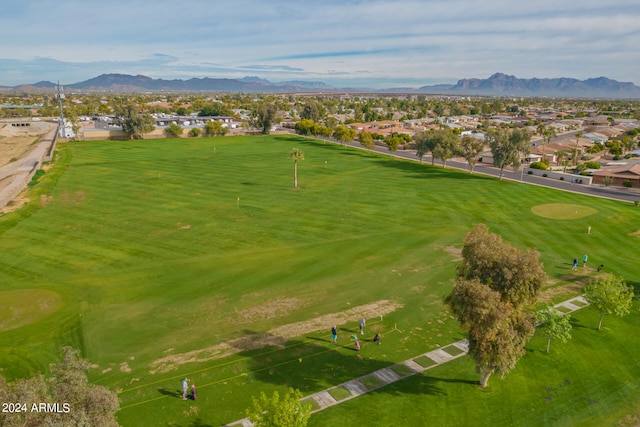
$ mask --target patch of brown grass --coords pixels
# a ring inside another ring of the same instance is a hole
[[[361,317],[370,318],[382,316],[401,308],[402,304],[387,300],[383,300],[352,308],[342,312],[328,314],[304,321],[280,326],[261,334],[251,334],[213,346],[184,353],[165,356],[154,361],[150,365],[150,374],[170,372],[177,369],[182,365],[187,363],[204,362],[224,358],[241,352],[259,349],[266,346],[283,347],[287,340],[317,331],[329,329],[331,325],[342,325],[348,322],[357,322]],[[290,300],[281,306],[288,306]]]

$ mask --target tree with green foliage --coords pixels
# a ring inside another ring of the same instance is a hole
[[[576,148],[579,147],[579,143],[580,139],[583,135],[583,133],[582,132],[578,132],[575,134],[576,142]]]
[[[615,157],[621,156],[623,153],[623,149],[620,141],[616,140],[612,140],[614,141],[608,141],[604,144],[608,149],[609,154]]]
[[[496,373],[503,377],[513,369],[520,358],[526,354],[525,345],[534,333],[533,317],[525,311],[515,307],[507,301],[503,301],[499,292],[492,289],[477,278],[468,280],[463,278],[458,278],[454,285],[452,292],[446,297],[445,301],[462,327],[468,329],[469,354],[475,362],[477,372],[481,374],[480,386],[486,388],[491,374]]]
[[[356,135],[355,130],[351,128],[344,125],[338,125],[333,131],[333,137],[337,140],[344,144],[346,142],[351,142],[355,139]]]
[[[395,152],[403,141],[405,141],[398,135],[389,135],[384,138],[385,145],[387,146],[387,147],[389,151],[391,151]]]
[[[18,426],[54,426],[58,427],[75,426],[118,426],[115,415],[119,409],[118,395],[104,387],[89,383],[86,373],[90,367],[89,363],[79,357],[79,351],[69,347],[63,347],[61,351],[62,360],[51,365],[48,378],[41,375],[32,378],[19,380],[13,383],[8,383],[0,376],[0,402],[25,402],[24,411],[10,413],[0,412],[0,425],[9,427]],[[40,402],[57,403],[59,406],[55,412],[32,410],[32,405]]]
[[[221,102],[215,102],[215,103],[204,105],[200,111],[199,110],[198,116],[203,117],[225,116],[229,116],[231,114],[231,110],[226,105]]]
[[[500,173],[499,178],[502,179],[503,175],[503,171],[505,167],[510,166],[516,169],[521,166],[521,159],[522,155],[528,153],[531,136],[530,132],[525,129],[516,129],[512,130],[499,128],[488,131],[486,135],[486,140],[492,151],[494,166],[500,168]]]
[[[206,123],[204,127],[205,134],[208,136],[216,136],[225,135],[229,131],[227,127],[224,127],[221,122],[211,120]]]
[[[114,124],[121,126],[128,139],[141,139],[144,134],[149,133],[155,129],[155,119],[150,114],[144,113],[140,113],[135,105],[131,104],[122,106],[118,106],[114,109],[115,113]]]
[[[503,241],[501,236],[490,232],[486,224],[477,224],[472,230],[465,235],[462,253],[463,261],[457,268],[458,276],[468,280],[477,278],[483,283],[500,293],[502,299],[517,307],[534,302],[546,278],[543,265],[539,260],[539,253],[532,249],[520,250]]]
[[[255,109],[252,121],[253,125],[258,128],[261,129],[262,133],[266,135],[270,134],[273,122],[275,120],[277,109],[273,104],[263,102]]]
[[[420,163],[422,163],[422,159],[426,153],[432,153],[435,146],[434,130],[430,130],[417,133],[413,136],[416,146],[416,156],[420,159]],[[432,166],[434,163],[434,159],[432,155]]]
[[[304,106],[299,116],[303,119],[309,119],[315,122],[320,122],[324,117],[326,113],[326,109],[321,103],[314,101],[310,101]]]
[[[465,135],[461,137],[458,146],[458,153],[467,161],[469,168],[470,174],[472,174],[478,159],[478,155],[484,150],[484,142],[480,140],[469,135]]]
[[[311,406],[307,403],[301,402],[302,394],[299,390],[295,390],[290,388],[285,395],[281,399],[279,394],[276,390],[270,398],[262,391],[259,400],[252,396],[252,408],[245,411],[248,417],[255,427],[305,427],[311,415]]]
[[[464,328],[468,329],[469,343],[469,354],[475,361],[478,372],[482,374],[481,386],[486,388],[489,377],[495,372],[503,376],[515,367],[517,360],[525,354],[524,346],[534,332],[534,317],[524,308],[525,304],[533,303],[546,277],[537,251],[532,250],[520,251],[502,240],[500,236],[489,232],[486,225],[480,224],[465,235],[462,253],[463,260],[457,269],[458,278],[451,293],[444,299],[454,315]]]
[[[557,340],[564,344],[571,338],[571,333],[572,327],[569,314],[564,314],[552,307],[547,307],[546,309],[538,311],[536,314],[539,324],[536,330],[547,338],[547,343],[546,352],[549,353],[551,340]]]
[[[200,128],[191,128],[189,131],[188,135],[192,137],[196,137],[200,136],[200,135],[202,131]]]
[[[294,164],[294,188],[296,189],[298,188],[297,171],[297,164],[299,160],[304,160],[304,152],[297,148],[294,148],[292,152],[290,154],[290,158],[293,160]]]
[[[441,160],[444,168],[446,167],[446,161],[452,158],[458,151],[459,138],[448,128],[433,131],[434,133],[434,145],[432,149],[432,157],[437,158]]]
[[[599,311],[600,317],[597,330],[601,329],[603,318],[605,314],[613,314],[621,317],[630,313],[634,292],[632,287],[627,286],[623,278],[616,277],[612,275],[608,275],[594,281],[584,289],[584,297],[589,302],[591,307]]]
[[[372,150],[375,146],[375,144],[372,136],[371,133],[367,132],[366,130],[362,130],[359,135],[358,139],[362,147]]]
[[[170,123],[164,130],[165,135],[169,138],[176,138],[182,136],[183,128],[177,124],[173,123]]]
[[[295,132],[299,135],[307,136],[311,136],[316,134],[314,128],[318,126],[313,120],[309,119],[303,119],[298,122],[294,125]]]

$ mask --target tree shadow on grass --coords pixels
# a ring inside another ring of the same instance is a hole
[[[214,427],[214,425],[212,424],[206,423],[200,418],[195,418],[195,419],[185,426],[186,427]],[[181,427],[184,425],[180,424],[171,423],[167,424],[167,427]]]
[[[418,179],[432,179],[443,178],[461,180],[469,180],[490,179],[495,180],[494,178],[490,178],[483,175],[471,174],[467,171],[447,166],[445,169],[441,164],[430,165],[432,163],[417,163],[409,159],[405,158],[398,159],[394,158],[390,159],[380,158],[375,160],[378,165],[389,168],[395,169],[408,174],[408,176]]]
[[[393,366],[391,362],[380,357],[385,348],[372,342],[369,336],[365,333],[364,338],[358,337],[362,349],[356,352],[353,340],[348,341],[343,338],[337,345],[330,341],[312,336],[303,339],[289,340],[282,346],[267,347],[254,350],[241,349],[240,356],[249,360],[248,370],[253,381],[299,389],[305,396],[373,373],[381,369]],[[477,382],[466,379],[432,377],[424,373],[405,377],[416,378],[404,389],[405,378],[393,383],[393,387],[387,386],[376,389],[376,392],[424,394],[426,392],[433,394],[443,393],[437,383],[450,383],[477,384]],[[270,341],[278,342],[277,337]]]

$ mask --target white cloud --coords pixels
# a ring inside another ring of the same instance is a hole
[[[75,82],[110,72],[142,73],[154,77],[241,77],[251,73],[274,80],[305,79],[323,80],[331,83],[337,78],[369,79],[370,86],[392,82],[412,82],[413,87],[438,81],[452,82],[465,77],[486,77],[495,72],[503,72],[521,77],[570,77],[583,78],[605,76],[623,81],[633,81],[640,72],[640,55],[636,48],[640,43],[640,7],[635,0],[581,1],[579,5],[549,0],[530,2],[464,0],[434,1],[284,1],[239,0],[235,1],[186,0],[179,3],[167,0],[144,1],[46,0],[4,0],[0,6],[0,38],[12,41],[11,49],[0,54],[1,84],[8,85],[48,79]]]

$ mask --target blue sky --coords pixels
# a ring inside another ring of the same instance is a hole
[[[582,79],[601,76],[640,84],[640,3],[636,0],[526,1],[504,0],[383,0],[326,0],[270,1],[166,0],[1,0],[0,10],[0,85],[14,85],[45,80],[75,83],[106,73],[140,74],[155,78],[226,77],[256,76],[273,81],[297,80],[320,81],[342,87],[415,87],[438,83],[453,83],[462,78],[486,78],[497,71],[523,78],[572,77]]]

